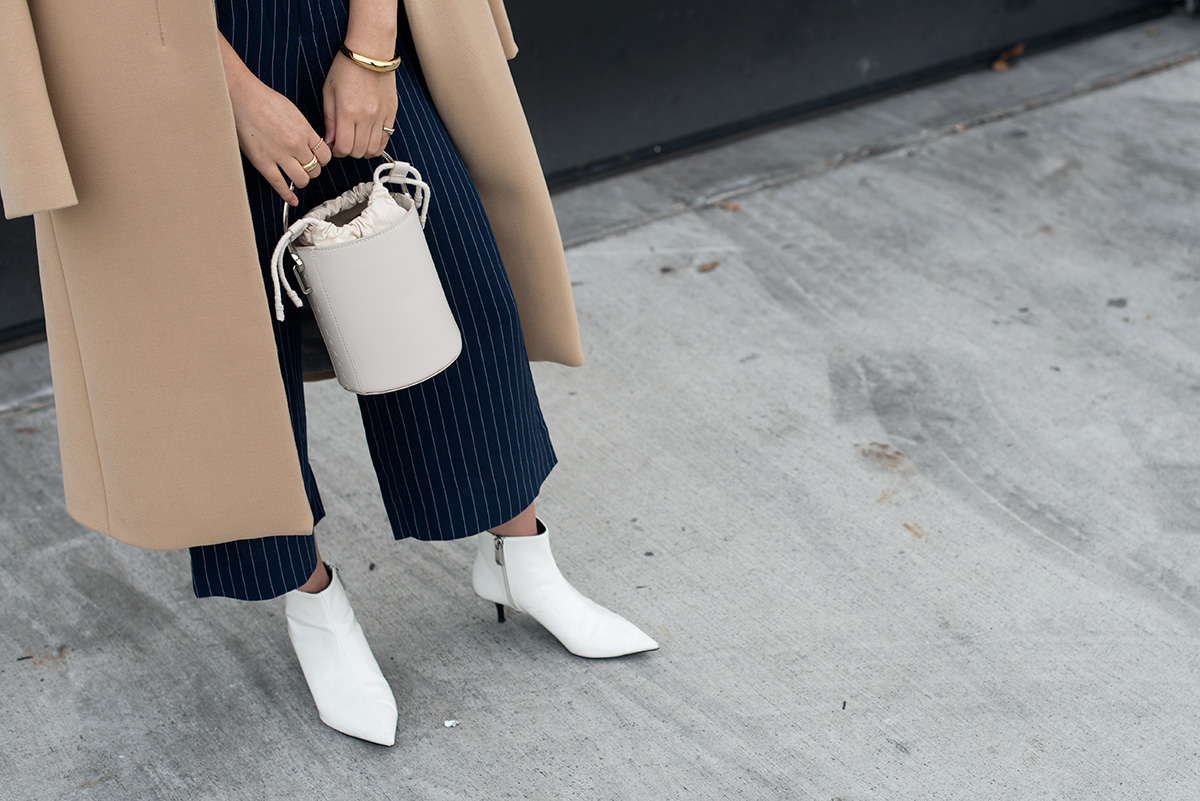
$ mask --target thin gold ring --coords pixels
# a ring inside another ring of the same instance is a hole
[[[383,130],[390,136],[394,134],[395,133],[395,129],[394,128],[390,128],[386,126],[383,126]]]
[[[310,173],[314,171],[319,165],[319,159],[314,155],[311,161],[305,164],[301,164],[303,170],[304,169],[306,173]]]
[[[318,144],[310,147],[310,151],[316,155],[317,148],[323,145],[327,144],[324,139],[318,140]]]

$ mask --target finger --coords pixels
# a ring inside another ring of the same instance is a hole
[[[277,193],[283,199],[290,205],[297,206],[299,202],[294,192],[289,188],[287,179],[280,172],[276,164],[270,161],[260,161],[256,160],[252,162],[255,167],[263,176]]]
[[[384,151],[388,149],[388,144],[391,139],[391,134],[383,130],[383,126],[393,127],[390,116],[385,116],[384,120],[379,120],[374,128],[374,132],[376,132],[376,146],[372,147],[371,152],[371,156],[382,156]]]
[[[344,117],[340,120],[339,131],[339,141],[344,146],[346,157],[355,157],[356,138],[355,137],[355,125],[352,117]]]
[[[387,139],[387,134],[383,129],[382,115],[378,115],[369,124],[367,129],[368,139],[367,149],[365,154],[367,158],[373,158],[379,156],[386,147]]]
[[[364,149],[364,157],[370,158],[378,155],[381,148],[380,145],[383,135],[382,128],[373,121],[365,125],[364,136],[366,140],[366,145]]]
[[[301,168],[306,174],[308,183],[312,181],[322,173],[320,157],[310,150],[307,150],[305,155],[296,157],[301,164]]]
[[[397,101],[393,98],[391,102],[386,104],[380,119],[376,123],[375,130],[379,137],[378,148],[372,155],[381,155],[386,152],[396,127]],[[390,133],[387,129],[391,129]]]
[[[381,137],[380,151],[375,155],[381,155],[387,152],[397,127],[396,116],[397,109],[393,106],[385,116],[383,121],[379,126]],[[387,129],[391,129],[390,133]]]
[[[327,143],[324,139],[319,139],[318,142],[310,147],[310,151],[317,157],[321,166],[327,165],[332,159],[332,152]]]
[[[322,151],[326,149],[320,146],[321,141],[314,130],[310,129],[303,133],[296,147],[292,152],[296,154],[292,157],[298,161],[306,175],[306,180],[304,184],[297,183],[296,185],[302,187],[316,178],[321,172],[321,157],[315,152],[314,148]],[[315,139],[317,143],[311,146],[304,143],[313,141]]]
[[[369,124],[359,124],[355,126],[354,145],[352,152],[352,156],[356,158],[362,158],[366,156],[370,143],[370,131],[368,127]]]
[[[303,167],[312,161],[313,156],[306,157],[290,157],[283,160],[281,167],[297,189],[303,189],[310,183],[313,177],[313,173]],[[317,166],[313,168],[314,173],[319,167],[319,162]]]
[[[325,132],[323,139],[327,144],[335,141],[336,131],[336,122],[335,117],[330,111],[335,108],[335,101],[327,82],[322,89],[322,104]]]
[[[351,120],[346,117],[344,113],[339,115],[335,125],[336,131],[336,135],[331,142],[331,150],[333,155],[340,158],[348,156],[353,145],[353,125]]]
[[[279,167],[297,188],[304,188],[309,183],[310,175],[303,168],[299,160],[293,157],[286,157],[281,160]]]
[[[399,126],[397,122],[399,99],[394,86],[389,94],[384,120],[381,125],[381,129],[384,127],[392,129],[392,133],[388,133],[384,131],[383,149],[386,152]]]
[[[325,127],[325,133],[322,139],[326,144],[335,141],[336,133],[336,124],[334,118],[325,111],[324,121]]]
[[[382,129],[382,125],[372,125],[366,156],[372,158],[379,156],[386,147],[387,135]]]

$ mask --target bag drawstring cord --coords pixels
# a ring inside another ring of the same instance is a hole
[[[303,301],[289,283],[284,265],[284,254],[289,251],[291,246],[306,230],[310,223],[318,221],[313,218],[305,217],[298,220],[289,226],[275,247],[271,260],[271,269],[274,293],[274,307],[276,319],[281,322],[285,320],[285,307],[283,301],[283,291],[290,298],[296,308],[303,307]]]

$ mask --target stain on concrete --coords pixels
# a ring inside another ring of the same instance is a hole
[[[75,789],[80,790],[91,788],[104,782],[113,780],[115,777],[111,775],[105,775],[78,785]]]
[[[871,464],[893,472],[907,473],[916,471],[915,465],[900,451],[889,443],[871,442],[865,445],[855,444],[862,456]]]
[[[19,657],[15,661],[22,662],[27,662],[30,666],[45,667],[56,669],[65,668],[67,661],[67,657],[68,645],[59,645],[54,652],[49,654],[36,652]]]

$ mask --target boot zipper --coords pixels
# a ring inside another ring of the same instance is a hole
[[[504,585],[506,597],[508,601],[508,605],[515,609],[519,609],[515,603],[510,589],[509,580],[505,563],[504,552],[503,537],[493,534],[494,540],[494,550],[495,562],[501,569]]]

